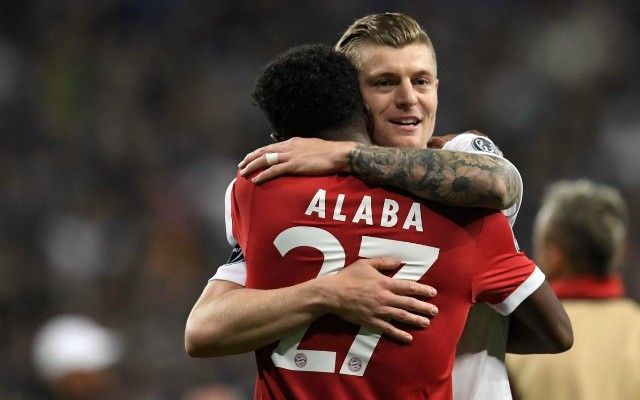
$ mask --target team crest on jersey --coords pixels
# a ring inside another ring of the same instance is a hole
[[[306,366],[307,362],[307,357],[304,353],[300,352],[300,353],[295,354],[294,358],[294,362],[297,367],[299,368],[303,368]]]
[[[240,246],[236,245],[233,249],[231,254],[228,260],[227,259],[227,264],[230,264],[240,262],[245,260],[245,257],[243,252]]]
[[[359,372],[362,368],[363,365],[362,360],[356,357],[353,357],[349,359],[348,364],[348,368],[353,372]]]
[[[492,153],[497,155],[501,155],[500,150],[492,142],[485,138],[478,137],[473,139],[472,143],[472,147],[477,150],[488,153]]]

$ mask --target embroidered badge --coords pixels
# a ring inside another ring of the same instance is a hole
[[[473,139],[472,144],[473,148],[479,151],[490,153],[498,155],[502,155],[501,154],[500,150],[492,143],[487,138],[478,137]]]

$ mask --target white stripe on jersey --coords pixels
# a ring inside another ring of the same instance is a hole
[[[216,280],[222,280],[231,282],[242,286],[246,286],[247,270],[245,260],[236,262],[224,264],[219,267],[214,276],[209,279],[209,281]]]
[[[225,193],[225,222],[226,236],[229,243],[232,247],[237,246],[237,241],[233,235],[232,225],[231,206],[231,195],[234,183],[236,179],[234,178],[230,183]]]
[[[545,279],[545,274],[536,266],[534,270],[528,278],[513,292],[503,301],[497,304],[490,304],[488,305],[502,315],[508,315],[512,312],[530,295],[541,286]]]

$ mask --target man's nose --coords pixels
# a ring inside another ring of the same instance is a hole
[[[397,108],[405,109],[410,108],[417,103],[417,96],[414,88],[412,82],[408,79],[401,81],[397,91],[395,100]]]

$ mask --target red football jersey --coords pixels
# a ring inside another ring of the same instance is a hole
[[[405,264],[388,275],[398,279],[411,279],[436,287],[439,293],[432,301],[440,310],[426,329],[409,329],[414,339],[410,344],[403,344],[365,328],[349,323],[334,315],[327,315],[272,344],[256,350],[258,370],[255,399],[452,399],[451,373],[455,349],[471,305],[477,302],[502,303],[525,283],[535,269],[534,263],[516,249],[510,226],[502,213],[479,209],[455,208],[420,202],[411,197],[368,184],[352,176],[327,176],[323,177],[284,177],[256,186],[243,177],[237,177],[230,199],[233,233],[245,254],[247,266],[247,288],[269,289],[294,285],[320,275],[336,273],[358,259],[385,255],[401,258]]]

